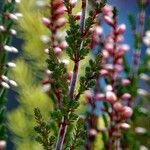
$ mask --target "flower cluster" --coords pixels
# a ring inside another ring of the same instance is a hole
[[[117,14],[116,9],[108,5],[106,5],[102,10],[103,15],[102,20],[104,17],[104,22],[109,25],[112,30],[109,33],[106,37],[103,35],[102,31],[102,27],[96,26],[93,30],[95,34],[93,34],[94,36],[93,40],[95,44],[101,48],[102,48],[103,60],[103,65],[99,72],[100,74],[100,81],[104,81],[105,82],[101,82],[96,91],[96,93],[92,94],[91,92],[87,92],[86,95],[87,104],[92,106],[91,107],[91,112],[95,117],[97,116],[95,113],[96,109],[98,109],[96,106],[97,101],[103,102],[109,105],[109,109],[105,106],[103,111],[108,113],[109,119],[108,124],[110,125],[105,124],[107,129],[104,132],[108,131],[109,139],[108,141],[105,141],[106,147],[106,149],[109,149],[109,146],[114,147],[120,147],[117,144],[121,137],[121,130],[125,130],[130,128],[130,126],[127,122],[127,120],[131,117],[133,113],[132,107],[130,104],[132,97],[129,93],[119,91],[118,87],[122,87],[124,88],[130,85],[131,81],[123,75],[124,70],[123,65],[123,58],[125,54],[129,49],[129,47],[127,44],[123,44],[123,38],[124,40],[123,33],[125,32],[126,28],[125,24],[122,24],[118,25],[117,18]],[[96,132],[100,132],[99,131],[99,129],[94,126],[95,127],[90,129],[90,130],[95,131],[95,135],[93,136],[96,136]]]
[[[10,41],[11,37],[17,34],[17,31],[15,30],[13,25],[14,25],[17,20],[21,17],[22,17],[22,14],[15,12],[15,5],[21,1],[17,0],[14,0],[16,1],[10,0],[9,0],[4,3],[2,11],[3,11],[2,15],[0,17],[0,100],[1,98],[0,105],[0,119],[1,117],[0,124],[0,149],[4,149],[4,148],[6,145],[5,138],[6,140],[6,129],[4,123],[5,125],[5,117],[6,93],[6,89],[9,89],[11,85],[12,86],[16,87],[17,85],[17,83],[13,80],[8,78],[7,75],[8,69],[16,67],[16,64],[12,62],[8,62],[8,61],[7,57],[8,53],[18,53],[18,51],[16,47],[10,46]]]

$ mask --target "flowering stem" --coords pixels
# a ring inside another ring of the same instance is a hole
[[[74,61],[74,66],[72,80],[70,85],[70,89],[68,95],[68,96],[70,99],[71,100],[72,100],[74,96],[74,92],[76,85],[78,75],[79,65],[79,59],[80,61],[79,56],[80,58],[79,53],[79,52],[82,48],[83,46],[83,42],[82,40],[80,47],[80,48],[81,49],[77,50],[76,55],[76,59]],[[67,131],[68,125],[66,123],[67,117],[65,117],[62,119],[62,123],[60,127],[57,139],[55,150],[62,150],[64,142],[65,136]],[[87,0],[82,0],[82,14],[80,22],[80,32],[82,36],[84,28],[85,20],[86,8]],[[68,113],[69,115],[69,112]]]

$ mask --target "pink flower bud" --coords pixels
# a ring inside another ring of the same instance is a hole
[[[112,14],[112,10],[113,10],[112,6],[108,5],[105,5],[102,9],[102,13],[105,15],[110,16]]]
[[[60,48],[62,49],[66,49],[64,48],[68,47],[68,45],[66,41],[62,41],[60,44]]]
[[[63,50],[59,47],[55,47],[54,50],[54,51],[56,54],[60,54],[62,51]]]
[[[122,24],[118,26],[116,31],[119,35],[120,34],[124,33],[126,29],[126,25],[124,24]]]
[[[127,106],[126,105],[123,109],[123,110],[122,114],[121,114],[123,118],[127,119],[131,117],[133,113],[133,112],[132,108],[131,108]]]
[[[112,64],[105,64],[104,67],[104,69],[111,71],[115,68],[114,67]]]
[[[114,110],[117,112],[119,112],[123,110],[123,105],[119,102],[115,102],[113,106]]]
[[[6,146],[6,141],[2,140],[0,142],[0,150],[4,150]]]
[[[100,100],[100,101],[105,99],[105,95],[102,93],[98,93],[100,94],[96,94],[96,99],[99,100]]]
[[[65,25],[66,21],[66,19],[64,18],[59,18],[56,22],[56,28],[60,28]]]
[[[105,91],[112,91],[113,89],[111,85],[107,85],[105,88]]]
[[[113,52],[114,44],[111,42],[107,42],[105,45],[105,49],[109,51],[108,52],[112,53]]]
[[[101,69],[100,71],[100,75],[105,76],[103,75],[108,75],[108,71],[105,69]]]
[[[100,35],[104,32],[103,31],[102,27],[98,26],[96,26],[94,30],[97,35]]]
[[[90,129],[89,131],[89,135],[92,136],[96,136],[97,135],[97,131],[94,129]]]
[[[124,100],[132,98],[130,97],[132,96],[128,93],[124,93],[121,98]]]
[[[124,41],[124,37],[122,35],[118,35],[117,38],[117,42],[123,42]]]
[[[113,92],[109,91],[107,92],[106,93],[106,100],[111,103],[112,103],[116,102],[117,98],[116,94]]]
[[[122,65],[116,64],[114,67],[115,71],[117,72],[121,72],[123,68]]]
[[[124,130],[126,130],[130,128],[131,126],[129,124],[125,123],[120,123],[119,125],[119,129],[120,128]]]
[[[75,7],[76,3],[77,5],[77,0],[70,0],[70,3],[72,7]]]
[[[103,50],[102,53],[102,54],[104,58],[108,58],[109,56],[109,52],[107,50]]]
[[[77,20],[80,20],[82,13],[83,12],[78,12],[75,16],[76,21]]]
[[[44,17],[42,19],[43,24],[48,27],[50,24],[50,20],[48,18]]]
[[[121,83],[123,86],[128,86],[131,82],[131,81],[127,79],[123,79],[122,78]]]
[[[108,16],[105,16],[104,19],[106,22],[107,23],[112,26],[114,22],[112,18]]]

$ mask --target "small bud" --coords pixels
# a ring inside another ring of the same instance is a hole
[[[66,65],[67,65],[71,62],[67,59],[62,59],[64,60],[60,61]]]
[[[5,45],[4,48],[4,50],[9,52],[18,53],[18,49],[12,46]]]
[[[66,49],[64,48],[68,47],[68,45],[66,41],[62,41],[60,44],[60,48],[62,49]]]
[[[7,66],[11,68],[15,68],[16,66],[16,64],[12,62],[8,62],[7,65]]]
[[[100,35],[104,32],[103,31],[102,27],[98,26],[96,26],[94,30],[96,31],[94,32],[98,35]]]
[[[20,3],[22,1],[20,0],[15,0],[16,3]]]
[[[104,67],[104,69],[111,71],[115,68],[114,67],[112,64],[105,64]]]
[[[132,108],[131,108],[127,106],[126,105],[123,109],[122,116],[123,118],[127,119],[131,117],[133,113],[133,112]]]
[[[109,91],[107,92],[106,93],[106,100],[111,103],[112,103],[116,102],[117,98],[116,94],[113,92]]]
[[[105,88],[106,93],[108,91],[112,91],[113,90],[112,85],[107,85]]]
[[[56,54],[60,54],[62,51],[63,50],[59,47],[55,47],[54,50],[54,51]]]
[[[127,123],[120,123],[119,126],[121,129],[126,130],[130,128],[131,126]]]
[[[9,18],[16,21],[17,19],[18,21],[18,18],[15,14],[9,13]]]
[[[143,41],[146,46],[150,46],[150,38],[146,36],[143,38]]]
[[[138,89],[137,92],[140,96],[147,96],[149,94],[146,90],[142,89]]]
[[[5,31],[5,27],[2,25],[0,25],[0,32],[4,32]]]
[[[47,54],[49,54],[49,49],[46,49],[43,51]]]
[[[76,21],[77,20],[80,20],[82,13],[83,12],[78,12],[75,16]]]
[[[146,74],[142,73],[141,75],[140,73],[140,79],[147,81],[149,81],[150,79],[150,77]]]
[[[150,56],[150,48],[147,48],[146,53],[146,55]]]
[[[146,34],[146,37],[150,38],[150,31],[148,31],[150,30],[146,31],[145,36]]]
[[[75,7],[76,3],[77,5],[77,0],[70,0],[70,3],[72,7]]]
[[[149,150],[149,148],[145,147],[147,146],[141,145],[139,146],[139,150]]]
[[[105,95],[103,93],[99,93],[98,94],[97,93],[95,97],[97,100],[101,100],[100,101],[105,99]]]
[[[47,26],[51,25],[50,24],[50,20],[48,18],[44,17],[42,19],[43,24]]]
[[[10,33],[13,35],[16,35],[17,33],[18,32],[14,29],[10,29]]]
[[[57,29],[58,28],[60,28],[65,25],[66,21],[66,19],[64,18],[59,18],[56,22]]]
[[[100,75],[105,76],[103,75],[108,75],[109,72],[105,69],[101,69],[100,71]]]
[[[147,133],[147,130],[144,128],[140,127],[136,127],[135,130],[136,133],[139,134],[143,134]]]
[[[11,47],[11,52],[16,53],[18,53],[18,49],[12,46]]]
[[[42,8],[42,7],[46,6],[46,2],[42,0],[37,0],[36,3],[37,6]]]
[[[2,140],[0,140],[0,150],[4,150],[6,146],[6,141]]]
[[[9,80],[7,76],[3,75],[1,77],[3,81],[8,82]]]
[[[19,18],[23,17],[23,14],[18,12],[13,14],[15,14],[15,16],[17,16]]]
[[[113,106],[114,110],[117,112],[119,112],[123,110],[123,105],[119,102],[115,102]]]
[[[47,35],[42,35],[41,37],[41,41],[46,44],[49,43],[50,39]]]
[[[42,88],[42,89],[44,92],[48,92],[51,88],[51,85],[49,84],[44,84]]]
[[[106,5],[102,8],[102,12],[104,15],[111,16],[112,14],[112,10],[113,10],[112,6],[108,5]]]
[[[126,79],[122,79],[121,82],[121,83],[123,86],[127,86],[131,83],[130,80]]]
[[[7,83],[2,81],[1,84],[4,88],[9,89],[10,87]]]
[[[46,69],[46,74],[51,75],[52,71],[51,71],[48,69]]]
[[[124,33],[126,29],[126,25],[124,24],[122,24],[118,26],[116,32],[119,34],[123,34]]]
[[[124,93],[121,98],[124,100],[132,98],[130,97],[132,96],[128,93]]]
[[[12,50],[12,48],[10,46],[6,45],[4,46],[4,50],[5,50],[9,52],[13,51]]]
[[[14,80],[9,80],[10,85],[14,86],[15,87],[19,86],[18,85]]]

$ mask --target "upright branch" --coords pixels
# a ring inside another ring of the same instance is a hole
[[[7,77],[7,73],[9,68],[13,68],[17,65],[12,62],[8,62],[8,53],[17,53],[18,51],[15,47],[11,46],[10,47],[12,35],[13,36],[17,34],[17,32],[14,28],[14,25],[21,15],[20,13],[15,13],[16,3],[18,3],[14,0],[9,0],[11,1],[6,0],[4,3],[1,14],[0,15],[0,119],[0,143],[3,143],[2,148],[3,150],[6,144],[5,139],[6,141],[6,124],[5,126],[6,120],[6,104],[7,90],[5,89],[8,89],[13,86],[17,86],[17,83]]]
[[[83,47],[83,42],[82,40],[79,48],[81,49],[77,49],[74,56],[74,66],[72,78],[71,83],[69,89],[69,91],[68,96],[70,100],[73,100],[74,96],[74,92],[76,85],[78,75],[79,67],[80,55],[80,51]],[[67,130],[68,125],[64,122],[66,122],[66,117],[65,119],[63,116],[62,121],[59,131],[56,145],[55,150],[61,150],[63,146],[64,140]],[[82,11],[80,23],[80,36],[82,36],[84,28],[85,20],[86,10],[87,0],[82,0]],[[70,11],[69,9],[68,12]],[[71,15],[70,13],[69,15]],[[71,25],[71,22],[70,23]]]

